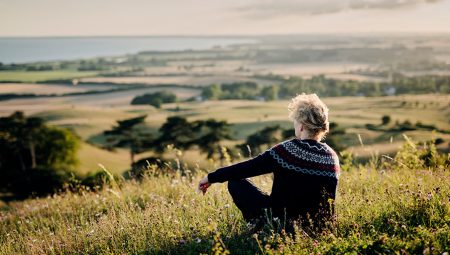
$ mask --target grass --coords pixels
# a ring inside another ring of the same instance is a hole
[[[65,79],[69,79],[85,77],[93,76],[97,74],[97,72],[86,71],[86,72],[66,70],[61,70],[57,71],[0,71],[0,82],[8,81],[15,82],[37,82],[51,80]]]
[[[112,108],[107,109],[107,108],[92,107],[68,105],[60,105],[61,109],[43,111],[35,114],[33,116],[42,118],[49,123],[49,124],[74,130],[83,140],[88,140],[90,137],[109,129],[116,123],[116,120],[130,118],[134,116],[133,114],[129,114],[123,111],[119,111]]]
[[[79,151],[78,152],[78,157],[80,160],[80,164],[77,170],[78,173],[82,175],[86,175],[86,174],[99,171],[100,168],[98,164],[100,163],[109,169],[112,173],[120,175],[124,170],[130,168],[130,156],[128,151],[121,149],[111,152],[97,147],[87,143],[82,143]]]
[[[224,184],[214,184],[205,196],[195,192],[197,183],[204,173],[213,169],[192,169],[183,175],[176,169],[163,173],[154,168],[142,181],[123,181],[96,191],[82,190],[78,192],[67,192],[45,198],[9,203],[0,213],[0,254],[197,254],[204,253],[222,254],[220,248],[234,254],[442,254],[450,251],[450,193],[448,163],[436,163],[425,165],[417,148],[407,143],[394,160],[375,159],[367,165],[345,165],[346,171],[341,174],[336,202],[337,222],[335,228],[316,236],[306,236],[299,231],[296,237],[282,235],[266,230],[252,235],[238,210],[233,204]],[[271,176],[257,177],[257,183],[265,189],[270,189]]]

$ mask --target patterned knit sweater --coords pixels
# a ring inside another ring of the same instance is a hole
[[[297,139],[293,139],[281,143],[260,154],[252,159],[235,164],[230,166],[217,169],[216,171],[208,174],[209,183],[223,182],[231,180],[237,180],[269,173],[274,173],[274,180],[270,197],[270,201],[272,212],[274,217],[281,217],[286,216],[290,219],[299,219],[303,221],[308,218],[318,221],[328,220],[334,213],[334,203],[340,170],[339,161],[337,156],[333,149],[326,144],[312,140],[307,139],[301,140]]]

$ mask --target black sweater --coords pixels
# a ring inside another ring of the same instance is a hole
[[[291,219],[303,219],[310,218],[313,220],[323,220],[327,219],[334,214],[334,203],[340,170],[338,157],[332,148],[326,144],[318,142],[314,140],[305,140],[293,139],[281,143],[260,154],[252,159],[229,166],[217,169],[216,171],[208,174],[208,179],[210,183],[224,182],[231,180],[237,180],[269,173],[274,173],[274,180],[270,200],[272,210],[275,217],[282,217],[285,215]]]

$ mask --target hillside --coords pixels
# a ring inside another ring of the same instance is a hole
[[[448,154],[437,155],[432,146],[418,147],[408,140],[395,158],[375,158],[367,165],[353,165],[344,161],[336,200],[337,222],[335,228],[317,236],[307,236],[299,230],[295,238],[273,233],[267,225],[265,231],[252,234],[234,205],[223,184],[214,184],[204,196],[196,192],[197,183],[204,173],[215,168],[185,170],[183,176],[180,170],[171,168],[163,172],[159,169],[148,170],[148,176],[141,181],[124,181],[114,182],[97,191],[83,190],[76,192],[65,192],[50,197],[11,203],[0,210],[0,254],[206,254],[226,254],[223,249],[234,254],[338,254],[346,253],[359,254],[442,254],[450,251],[450,178]],[[265,190],[270,190],[271,176],[256,178],[257,183]]]

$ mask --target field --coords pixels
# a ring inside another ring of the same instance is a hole
[[[124,169],[129,169],[129,153],[124,150],[117,150],[113,152],[108,151],[87,143],[83,143],[78,153],[78,156],[81,160],[80,165],[78,171],[79,174],[84,175],[97,171],[101,170],[100,164],[108,168],[111,173],[120,175]]]
[[[81,77],[92,76],[98,74],[95,72],[84,72],[65,70],[59,71],[0,71],[0,82],[6,82],[4,81],[13,82],[37,82],[50,80],[67,79],[72,79]]]
[[[98,77],[84,78],[80,80],[84,82],[102,83],[104,82],[120,84],[130,84],[141,83],[151,85],[171,84],[203,86],[213,84],[219,84],[237,82],[247,82],[251,81],[263,84],[272,83],[267,81],[259,79],[250,78],[245,76],[237,76],[231,77],[226,75],[214,74],[209,74],[196,76],[191,74],[191,75],[158,76],[144,77],[137,76],[135,77]]]

